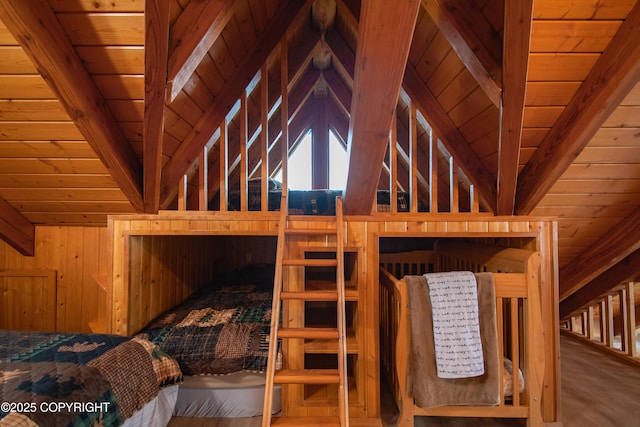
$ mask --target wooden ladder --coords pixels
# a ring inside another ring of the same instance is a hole
[[[287,206],[287,195],[283,193],[280,208],[280,216],[276,260],[268,361],[267,366],[262,426],[279,425],[313,426],[320,425],[349,426],[348,411],[347,358],[346,338],[344,266],[344,235],[341,197],[337,197],[336,202],[335,228],[323,229],[304,228],[289,228],[290,222]],[[339,417],[291,417],[287,416],[273,417],[271,413],[274,384],[338,384],[338,395]],[[338,369],[283,369],[276,372],[275,368],[279,341],[283,341],[288,339],[300,339],[331,340],[337,342]],[[297,301],[337,301],[337,328],[322,328],[312,327],[290,328],[280,327],[282,300]],[[284,279],[283,270],[288,267],[336,267],[336,290],[306,290],[294,292],[288,290]],[[290,236],[335,236],[336,242],[335,259],[297,259],[285,258]]]

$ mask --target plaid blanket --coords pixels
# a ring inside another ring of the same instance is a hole
[[[241,371],[261,372],[265,370],[267,362],[272,300],[272,291],[264,285],[250,285],[236,284],[217,289],[206,288],[190,297],[178,306],[160,316],[137,335],[149,339],[178,361],[182,371],[186,375],[217,374],[228,374]],[[267,281],[272,286],[273,274]]]
[[[156,397],[160,388],[182,382],[182,375],[176,362],[150,342],[137,338],[100,334],[74,334],[39,332],[0,331],[0,426],[118,426],[135,412]]]

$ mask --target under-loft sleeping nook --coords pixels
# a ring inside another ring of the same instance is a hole
[[[29,425],[180,426],[432,426],[479,425],[549,427],[635,423],[634,378],[640,378],[638,351],[639,248],[640,128],[640,4],[635,0],[583,2],[541,0],[423,1],[327,0],[112,0],[0,0],[0,397],[0,426]],[[604,384],[595,386],[614,409],[596,412],[581,395],[603,370]],[[594,355],[601,369],[583,373],[578,362]]]

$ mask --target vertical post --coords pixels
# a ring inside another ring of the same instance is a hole
[[[475,185],[471,184],[469,189],[470,193],[470,211],[474,213],[479,213],[480,210],[479,205],[479,198],[477,193],[477,189]]]
[[[288,187],[288,154],[289,146],[288,123],[288,57],[287,37],[285,33],[280,43],[281,51],[281,93],[282,99],[281,103],[282,151],[282,180],[283,194],[286,194]]]
[[[208,204],[208,150],[205,144],[202,150],[199,157],[198,180],[198,208],[201,212],[207,210]]]
[[[243,91],[240,99],[241,101],[239,115],[240,113],[240,186],[241,206],[240,210],[244,212],[248,210],[248,176],[247,141],[248,129],[247,98],[246,91]]]
[[[185,211],[187,208],[187,182],[188,178],[186,174],[181,178],[178,189],[178,211]]]
[[[394,111],[391,123],[389,147],[390,151],[390,201],[390,211],[393,215],[397,213],[397,203],[398,181],[397,172],[398,168],[397,155],[397,116]]]
[[[261,174],[261,211],[265,212],[268,211],[268,202],[269,198],[268,189],[268,164],[268,113],[269,109],[268,92],[268,71],[266,60],[261,69],[261,142],[261,166],[260,170]]]
[[[627,315],[626,322],[628,326],[627,331],[627,336],[628,348],[627,352],[630,357],[637,357],[638,353],[636,343],[636,332],[635,303],[635,298],[634,293],[635,283],[630,281],[627,285],[626,294],[625,305],[627,308]]]
[[[419,197],[418,178],[418,158],[417,125],[417,109],[415,103],[411,102],[410,108],[409,125],[409,139],[410,175],[410,212],[418,212],[418,201]]]
[[[614,329],[613,306],[613,295],[607,295],[605,300],[606,322],[606,330],[605,343],[609,348],[614,348]]]
[[[626,294],[626,288],[623,288],[618,291],[619,304],[620,312],[620,326],[621,348],[622,352],[628,353],[629,346],[628,341],[628,334],[629,326],[627,322],[628,320],[628,316],[626,302],[627,299]]]
[[[430,155],[429,162],[429,167],[430,173],[429,180],[430,202],[430,212],[438,212],[438,153],[437,144],[438,136],[432,128],[430,134],[429,151]]]
[[[455,213],[459,212],[459,198],[458,177],[457,166],[453,156],[449,156],[449,167],[450,189],[450,212]]]
[[[606,342],[606,332],[607,328],[606,327],[607,323],[605,314],[606,310],[606,306],[604,298],[603,300],[601,300],[599,304],[600,316],[600,320],[599,324],[600,328],[600,340],[604,345]]]
[[[219,183],[220,181],[219,199],[220,197],[219,207],[220,211],[227,211],[228,207],[227,202],[228,204],[228,140],[227,123],[225,118],[220,125],[219,151],[220,159],[219,166],[220,164],[220,176]]]
[[[589,306],[587,310],[587,336],[590,340],[594,340],[595,338],[594,323],[594,310],[593,306]]]

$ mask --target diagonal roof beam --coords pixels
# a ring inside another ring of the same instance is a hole
[[[358,37],[358,47],[356,55],[354,84],[348,142],[348,170],[344,201],[344,214],[370,214],[376,194],[377,178],[380,173],[388,142],[388,135],[398,99],[404,71],[420,5],[418,0],[407,0],[392,2],[382,2],[378,0],[364,0],[362,4]]]
[[[237,2],[233,0],[207,0],[205,1],[191,1],[181,13],[171,30],[170,41],[170,49],[171,53],[168,64],[168,74],[167,103],[173,102],[221,33],[235,12]]]
[[[640,249],[640,207],[619,223],[602,239],[596,244],[588,248],[581,253],[570,263],[559,270],[559,299],[562,301],[583,287],[597,276],[612,267],[633,252]]]
[[[35,252],[35,228],[33,224],[29,222],[26,218],[4,199],[0,198],[0,237],[6,242],[23,255],[28,256],[34,256]]]
[[[456,159],[459,165],[470,179],[477,187],[485,205],[495,210],[495,199],[496,187],[494,178],[474,153],[466,148],[469,144],[444,111],[434,95],[419,77],[413,67],[407,66],[405,71],[404,82],[404,88],[423,115],[429,119],[429,126],[433,126],[447,149]],[[349,56],[353,56],[350,50],[336,46],[336,42],[332,40],[329,46],[340,62],[344,64],[349,64],[355,62]],[[346,16],[353,18],[354,23],[358,23],[353,16],[348,16],[359,11],[358,4],[351,0],[343,0],[344,4],[351,13]]]
[[[412,102],[416,103],[418,109],[427,120],[447,149],[472,182],[477,186],[480,196],[491,209],[495,209],[495,201],[496,187],[494,178],[481,161],[469,147],[469,143],[461,133],[440,105],[436,97],[423,82],[413,67],[409,65],[405,71],[404,88],[411,98]]]
[[[136,155],[91,77],[88,73],[46,0],[20,1],[0,0],[0,13],[3,22],[20,44],[57,97],[79,130],[96,153],[131,204],[139,212],[143,211],[142,178],[142,168]]]
[[[162,154],[164,127],[164,116],[169,28],[169,6],[167,0],[146,0],[145,5],[145,82],[143,144],[143,180],[145,213],[157,213],[160,201],[160,182],[162,163]]]
[[[566,297],[560,304],[560,319],[566,318],[578,310],[596,299],[614,287],[624,282],[637,281],[640,277],[640,273],[637,266],[640,265],[640,249],[636,249],[610,269],[602,273],[587,283],[574,293]]]
[[[501,77],[502,57],[502,46],[500,38],[480,9],[478,9],[474,2],[467,1],[463,3],[456,0],[422,0],[422,5],[445,37],[471,74],[494,105],[499,107],[501,98],[501,89],[498,83]],[[486,37],[481,37],[475,32],[479,27]]]
[[[609,116],[640,78],[640,1],[631,11],[574,96],[555,123],[518,177],[515,212],[520,215],[529,214],[580,153]]]
[[[496,214],[501,215],[512,215],[515,207],[515,196],[521,141],[527,79],[533,8],[533,0],[505,0],[505,17],[504,34],[503,69],[503,87],[498,155],[497,191]]]
[[[257,45],[246,55],[244,63],[240,65],[239,70],[230,81],[228,81],[221,93],[204,113],[170,160],[165,165],[162,172],[161,197],[161,206],[167,206],[176,195],[179,181],[183,175],[191,166],[201,150],[210,139],[227,113],[259,70],[262,64],[284,36],[291,23],[299,19],[304,19],[311,0],[307,0],[303,2],[295,2],[295,5],[287,4],[281,5],[279,11],[269,23],[268,27],[260,38]]]

